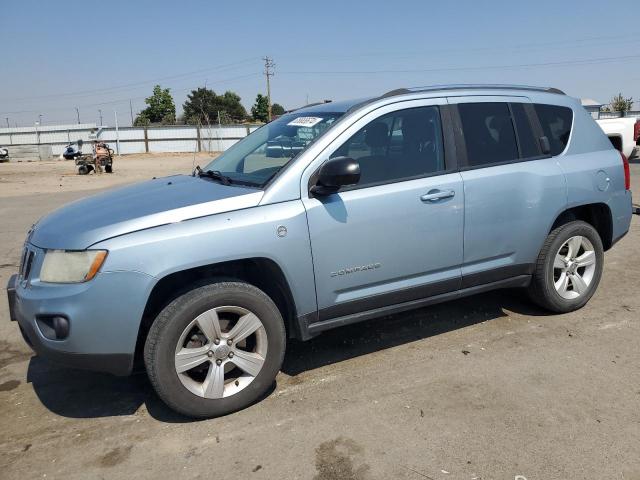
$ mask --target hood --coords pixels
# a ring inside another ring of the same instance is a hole
[[[264,191],[240,186],[226,186],[210,180],[184,175],[178,175],[153,180],[113,190],[77,201],[55,211],[42,219],[34,226],[29,242],[38,247],[48,249],[82,250],[102,240],[136,231],[186,220],[230,211],[258,206]]]

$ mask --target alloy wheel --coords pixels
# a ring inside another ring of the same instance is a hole
[[[182,384],[195,395],[210,399],[217,399],[231,396],[246,388],[255,378],[261,370],[266,358],[268,344],[266,331],[261,321],[253,312],[238,306],[221,306],[210,309],[199,315],[187,325],[180,337],[175,350],[175,370]]]
[[[596,269],[596,253],[592,243],[586,237],[577,235],[570,238],[563,243],[554,258],[553,271],[553,280],[556,291],[563,298],[571,300],[577,298],[586,292],[593,280]]]

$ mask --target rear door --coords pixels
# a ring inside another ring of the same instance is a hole
[[[566,188],[564,176],[555,158],[542,153],[540,138],[542,134],[532,105],[527,97],[482,97],[449,98],[449,103],[455,107],[452,113],[458,136],[458,158],[464,186],[465,205],[464,249],[462,271],[462,288],[489,283],[531,273],[538,254],[558,209],[566,204]]]

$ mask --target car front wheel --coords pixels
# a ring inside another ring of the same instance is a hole
[[[183,415],[203,418],[224,415],[246,407],[263,396],[273,383],[283,361],[286,342],[284,323],[277,307],[265,293],[251,285],[239,282],[220,282],[196,288],[182,295],[169,304],[157,317],[151,328],[145,344],[145,365],[151,382],[161,399],[169,406]]]

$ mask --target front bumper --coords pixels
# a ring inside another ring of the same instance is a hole
[[[11,320],[16,321],[25,340],[39,356],[65,366],[111,373],[117,375],[131,374],[139,327],[146,301],[153,284],[153,277],[135,272],[99,273],[92,281],[80,284],[53,285],[21,280],[17,274],[10,278],[7,290]],[[46,338],[35,319],[44,315],[63,315],[70,320],[69,336],[61,340]]]

